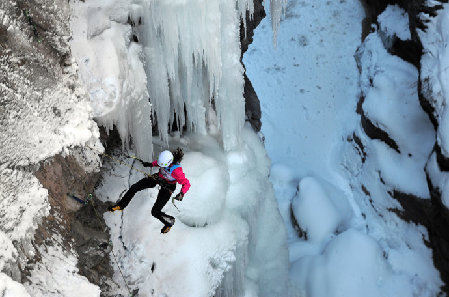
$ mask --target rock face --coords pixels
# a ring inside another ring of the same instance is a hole
[[[98,127],[92,119],[89,100],[78,82],[77,66],[72,63],[69,40],[71,34],[69,25],[70,9],[67,1],[55,0],[42,0],[22,1],[0,1],[0,141],[2,145],[0,149],[0,207],[5,210],[1,215],[2,222],[0,232],[12,241],[16,252],[13,263],[1,265],[2,271],[16,281],[25,285],[32,296],[45,296],[54,289],[64,297],[64,288],[59,288],[56,280],[53,285],[46,283],[46,276],[64,277],[57,273],[58,268],[53,260],[61,260],[73,278],[88,283],[77,272],[86,275],[90,281],[99,284],[103,281],[87,268],[102,261],[102,273],[106,279],[112,275],[108,254],[104,244],[108,242],[108,235],[101,222],[96,222],[89,204],[79,211],[82,205],[65,194],[72,193],[83,199],[92,192],[99,177],[100,160],[98,156],[102,149],[98,140],[99,136]],[[23,238],[17,239],[19,232],[9,232],[2,221],[7,221],[9,216],[13,216],[18,208],[20,217],[8,219],[16,225],[30,224],[24,231]],[[91,293],[98,291],[94,285],[87,284]],[[86,241],[94,241],[86,253]],[[105,206],[97,205],[98,211],[103,213]],[[30,212],[31,208],[36,208],[36,212]],[[33,276],[38,271],[39,277]]]
[[[108,285],[113,274],[113,270],[110,264],[109,254],[110,250],[108,245],[109,239],[108,231],[101,215],[106,211],[107,206],[89,195],[93,192],[100,175],[99,171],[90,172],[71,155],[65,157],[58,155],[45,164],[35,173],[40,182],[49,192],[49,200],[51,207],[50,216],[46,218],[36,234],[36,244],[46,241],[50,241],[55,234],[61,235],[59,243],[68,251],[72,250],[77,253],[79,273],[87,277],[89,281],[100,286],[103,292],[109,291],[110,285]],[[73,198],[68,193],[86,201],[86,206]]]
[[[245,108],[246,120],[250,122],[251,125],[256,132],[259,132],[262,124],[261,119],[261,115],[260,102],[256,93],[248,77],[244,73],[244,79],[245,83],[244,88]],[[250,43],[251,45],[253,39],[254,29],[258,26],[262,19],[266,16],[262,0],[254,0],[254,14],[252,18],[250,18],[247,12],[246,28],[246,32],[242,21],[240,31],[241,50],[242,50],[241,56],[241,60],[248,47]]]
[[[449,211],[442,202],[441,189],[435,186],[428,169],[426,173],[431,200],[426,200],[395,190],[389,194],[398,201],[403,209],[395,211],[404,219],[424,226],[428,229],[429,238],[427,243],[433,250],[433,258],[435,266],[440,272],[441,278],[445,284],[442,289],[447,295],[449,291],[449,234],[446,230],[449,225]],[[419,14],[424,13],[432,17],[436,16],[443,5],[436,5],[432,7],[427,6],[426,1],[420,0],[398,0],[394,1],[380,0],[363,0],[367,16],[365,23],[364,38],[366,36],[372,23],[378,26],[377,17],[390,4],[395,4],[404,9],[408,15],[411,39],[404,41],[395,36],[390,40],[390,44],[386,47],[389,52],[414,65],[421,75],[421,59],[423,52],[423,46],[417,31],[419,29],[426,31],[426,23],[420,19]],[[421,106],[427,114],[436,131],[440,123],[435,115],[434,99],[429,96],[429,92],[423,91],[423,86],[426,82],[424,77],[418,76],[418,95]],[[395,141],[384,131],[372,124],[360,108],[362,126],[365,132],[370,138],[379,139],[398,151]],[[436,141],[432,154],[437,158],[429,158],[428,163],[435,162],[441,172],[447,172],[449,168],[449,159],[442,154],[439,145]],[[363,105],[363,98],[360,98],[359,106]],[[443,4],[448,1],[436,1]],[[428,164],[427,168],[432,166]]]

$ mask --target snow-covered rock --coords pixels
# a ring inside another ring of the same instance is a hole
[[[48,296],[53,289],[37,281],[36,273],[50,282],[58,277],[68,282],[68,275],[78,280],[78,284],[87,288],[84,293],[93,296],[99,295],[98,288],[79,275],[76,269],[76,257],[69,263],[42,260],[48,257],[64,258],[64,247],[52,252],[45,248],[45,244],[56,245],[55,236],[59,228],[47,229],[43,227],[49,220],[58,221],[62,227],[65,221],[55,209],[55,205],[61,197],[52,197],[51,190],[45,189],[42,179],[38,180],[36,172],[47,162],[54,161],[55,156],[72,156],[82,167],[81,172],[98,172],[100,162],[98,154],[103,149],[99,141],[99,130],[92,118],[92,110],[83,89],[78,82],[77,67],[71,59],[69,43],[70,33],[68,22],[70,12],[68,4],[64,1],[42,0],[32,4],[13,1],[1,1],[0,6],[0,141],[2,145],[0,151],[0,202],[1,206],[0,227],[2,251],[0,262],[3,271],[0,282],[1,290],[5,296]],[[59,275],[57,269],[70,271],[67,276]],[[66,176],[59,175],[60,179],[74,177],[70,174]],[[73,290],[66,296],[77,296]],[[22,282],[24,286],[16,284],[11,280]],[[59,291],[66,291],[61,286]]]
[[[298,188],[298,195],[293,198],[292,203],[292,207],[293,213],[302,230],[306,231],[308,240],[312,242],[321,242],[331,238],[337,231],[341,227],[348,222],[352,215],[352,211],[348,203],[344,197],[344,193],[340,191],[331,185],[326,185],[327,190],[317,179],[306,177],[300,181]]]

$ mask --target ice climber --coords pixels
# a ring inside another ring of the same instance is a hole
[[[181,201],[190,187],[190,182],[185,176],[180,163],[184,155],[182,149],[180,148],[173,152],[166,150],[160,153],[158,159],[152,162],[145,162],[139,159],[138,160],[142,163],[144,167],[160,167],[159,172],[150,176],[144,178],[132,185],[124,195],[121,200],[107,209],[112,212],[119,210],[122,210],[126,207],[137,192],[149,188],[154,188],[158,183],[161,187],[155,203],[152,209],[151,214],[158,219],[164,224],[161,233],[167,233],[173,225],[175,221],[175,218],[163,212],[162,209],[169,200],[176,187],[176,182],[182,185],[181,191],[174,198]]]

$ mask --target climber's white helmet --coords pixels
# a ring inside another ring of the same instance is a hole
[[[162,152],[159,155],[157,163],[160,167],[167,167],[172,163],[173,159],[174,158],[172,153],[170,151],[166,150]]]

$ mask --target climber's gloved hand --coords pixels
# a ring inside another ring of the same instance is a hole
[[[144,167],[154,167],[152,163],[150,162],[146,162],[142,160],[138,159],[142,164]]]
[[[184,196],[185,195],[181,192],[179,193],[173,198],[179,201],[182,201]]]
[[[152,164],[152,162],[146,162],[135,156],[129,155],[126,156],[133,159],[134,159],[141,162],[142,163],[144,167],[155,167]]]

